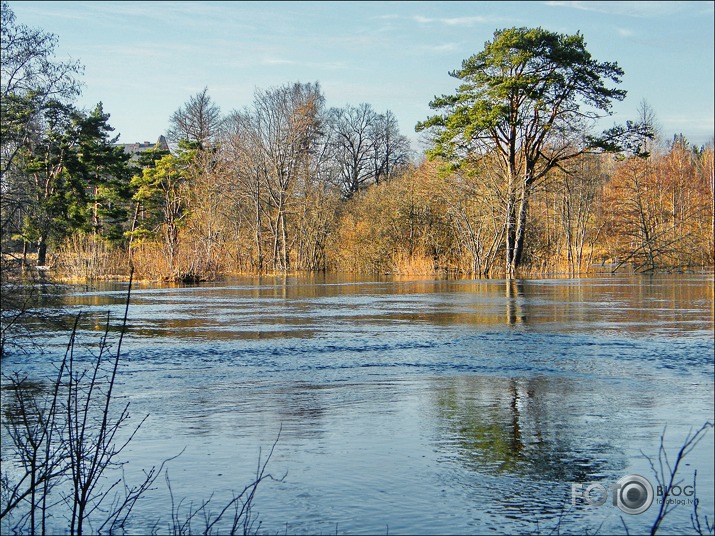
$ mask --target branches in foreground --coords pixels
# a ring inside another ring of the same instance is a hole
[[[661,435],[657,461],[644,454],[649,463],[657,483],[661,500],[657,516],[650,530],[651,536],[656,534],[666,516],[674,510],[677,505],[668,500],[671,496],[675,487],[679,486],[683,480],[679,476],[678,472],[683,461],[693,450],[703,438],[709,429],[713,428],[713,424],[707,421],[697,431],[688,433],[672,464],[664,445],[665,429]],[[695,494],[697,471],[695,471],[693,478],[693,507],[694,511],[691,515],[691,524],[698,534],[703,534],[698,511],[699,500]],[[714,533],[714,528],[705,515],[705,523],[708,533]]]
[[[136,425],[130,426],[129,402],[117,407],[115,389],[123,338],[126,331],[131,289],[131,276],[116,350],[109,341],[110,319],[108,314],[98,353],[87,368],[81,368],[75,355],[81,313],[77,315],[57,375],[48,388],[42,383],[17,375],[3,377],[7,384],[4,390],[13,394],[12,403],[7,405],[4,424],[10,439],[9,447],[3,450],[3,463],[0,475],[0,521],[4,530],[32,534],[58,530],[58,519],[67,519],[66,531],[74,536],[89,532],[110,533],[126,530],[137,502],[154,487],[159,475],[164,474],[171,494],[167,463],[177,458],[183,451],[144,471],[138,483],[129,483],[123,474],[126,463],[118,458],[133,440],[148,417],[144,416]],[[257,519],[252,510],[258,485],[266,479],[277,480],[266,470],[280,436],[280,432],[264,462],[259,458],[255,478],[214,515],[208,508],[212,496],[195,509],[190,508],[184,521],[179,522],[182,500],[176,507],[172,496],[170,531],[174,534],[192,534],[191,519],[203,517],[205,534],[214,533],[232,512],[230,534],[255,532]]]
[[[209,508],[214,498],[213,493],[196,508],[191,503],[184,508],[184,499],[176,502],[172,490],[168,470],[164,474],[171,501],[171,521],[168,527],[168,534],[179,536],[194,534],[198,530],[203,534],[217,534],[220,528],[225,529],[220,533],[234,534],[256,534],[261,525],[253,511],[254,501],[259,484],[266,480],[283,481],[286,475],[277,478],[266,472],[281,434],[281,429],[270,450],[266,459],[262,460],[260,451],[254,480],[243,488],[237,495],[234,491],[232,498],[215,514]],[[198,519],[202,519],[203,528],[199,529],[191,523]]]

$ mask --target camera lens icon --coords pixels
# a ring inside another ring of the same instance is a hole
[[[645,512],[652,504],[654,497],[654,491],[652,486],[648,480],[639,475],[627,475],[618,480],[615,487],[614,500],[619,509],[628,514],[633,515],[639,514]]]

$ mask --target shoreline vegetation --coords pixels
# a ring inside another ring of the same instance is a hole
[[[25,342],[24,317],[40,313],[31,308],[41,289],[28,283],[118,280],[193,283],[237,275],[278,275],[325,273],[517,279],[529,275],[677,271],[711,270],[715,262],[715,189],[713,143],[695,148],[682,136],[659,133],[655,113],[644,100],[636,119],[597,134],[594,129],[627,94],[617,87],[624,73],[616,62],[598,62],[587,52],[584,36],[559,34],[539,28],[496,29],[492,40],[449,75],[460,80],[456,94],[437,97],[429,105],[437,113],[416,126],[430,148],[422,155],[415,154],[391,110],[377,111],[368,102],[329,108],[319,82],[294,82],[255,91],[253,102],[224,114],[211,98],[207,88],[191,96],[168,120],[168,130],[154,147],[137,153],[118,143],[101,102],[91,111],[77,108],[83,68],[79,61],[59,61],[56,35],[19,23],[8,2],[2,0],[2,31],[0,261],[2,288],[0,358],[8,345]],[[87,369],[74,362],[76,323],[64,356],[47,392],[33,392],[30,377],[2,375],[18,411],[5,422],[12,443],[2,450],[16,472],[0,474],[0,524],[13,532],[46,533],[56,510],[67,506],[68,534],[122,531],[140,498],[163,473],[172,492],[164,461],[147,470],[141,482],[107,481],[107,475],[122,467],[121,454],[141,429],[130,422],[128,408],[114,390],[130,298],[128,293],[118,341],[110,342],[110,316],[95,359]],[[172,504],[167,525],[171,534],[201,532],[257,533],[261,525],[252,509],[256,488],[267,479],[271,449],[246,487],[211,514],[209,502]],[[713,426],[708,422],[686,438],[671,468],[663,444],[650,465],[665,494],[652,535],[675,504],[667,504],[686,454]],[[714,533],[708,517],[701,523],[695,500],[691,527],[698,533]]]
[[[286,271],[240,272],[224,272],[203,276],[193,275],[168,277],[132,276],[135,284],[192,284],[220,282],[243,277],[271,277],[275,278],[292,277],[310,277],[323,274],[340,276],[371,277],[378,279],[388,277],[404,277],[408,278],[423,277],[442,279],[506,279],[504,272],[492,274],[488,277],[477,277],[473,274],[446,270],[414,270],[411,266],[405,270],[399,269],[389,272],[360,273],[329,270],[311,271],[300,270]],[[88,275],[68,274],[49,267],[39,267],[28,265],[23,268],[20,262],[15,259],[3,262],[3,283],[8,285],[28,283],[85,284],[107,282],[128,283],[130,279],[128,266],[126,270],[96,275]],[[644,275],[712,273],[715,269],[714,265],[690,266],[662,266],[651,270],[635,271],[631,265],[619,266],[618,271],[614,270],[616,263],[605,263],[592,266],[589,270],[576,273],[570,272],[566,266],[547,270],[522,270],[518,278],[577,278],[623,274],[637,274]]]
[[[556,173],[544,187],[532,191],[528,214],[530,223],[519,268],[511,275],[503,263],[506,246],[500,201],[490,200],[484,177],[471,172],[446,170],[444,162],[426,160],[418,166],[409,165],[389,181],[369,186],[344,199],[335,191],[322,200],[294,192],[283,218],[287,243],[284,252],[271,225],[235,227],[246,222],[246,214],[236,214],[232,205],[227,212],[207,211],[197,191],[182,209],[182,223],[171,230],[162,218],[139,238],[130,234],[113,241],[96,230],[78,229],[60,239],[47,252],[44,264],[38,266],[38,254],[15,238],[3,241],[2,268],[4,280],[33,272],[60,282],[83,282],[101,280],[126,280],[131,269],[140,281],[187,283],[218,280],[230,276],[307,274],[323,272],[381,276],[394,275],[444,277],[497,278],[555,275],[575,277],[597,273],[679,273],[712,269],[715,263],[713,215],[713,146],[697,149],[688,147],[684,139],[676,137],[668,149],[647,157],[624,158],[608,154],[585,156],[571,173]],[[272,215],[270,205],[260,210],[263,216]],[[135,203],[135,213],[146,209],[141,203]]]

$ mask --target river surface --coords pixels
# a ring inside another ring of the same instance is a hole
[[[712,273],[507,281],[393,279],[372,281],[330,276],[240,279],[192,286],[133,285],[116,393],[129,403],[133,423],[149,416],[123,455],[129,480],[169,457],[182,454],[167,464],[175,504],[183,498],[182,508],[210,498],[215,512],[250,481],[275,442],[275,449],[266,470],[278,479],[260,484],[254,503],[261,534],[340,534],[626,533],[647,532],[657,514],[658,496],[646,512],[631,516],[612,504],[610,486],[626,475],[639,474],[658,486],[646,455],[657,463],[661,436],[671,463],[687,434],[714,419],[713,278]],[[115,341],[128,285],[124,283],[48,287],[47,310],[55,316],[32,327],[44,333],[42,353],[28,344],[21,350],[11,348],[1,365],[4,376],[17,371],[39,381],[51,377],[68,341],[67,324],[82,311],[76,359],[89,362],[109,310]],[[696,469],[700,514],[714,520],[713,435],[712,428],[681,465],[682,488],[691,484]],[[128,532],[169,531],[171,499],[163,476],[136,508]],[[692,507],[685,501],[666,518],[661,533],[691,532]],[[573,486],[583,490],[593,482],[608,488],[608,500],[600,507],[572,501]],[[7,436],[3,435],[3,461],[7,455]]]

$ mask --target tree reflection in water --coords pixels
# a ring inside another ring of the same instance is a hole
[[[490,494],[501,509],[513,510],[516,516],[522,518],[537,513],[554,520],[570,503],[571,482],[595,482],[619,475],[627,468],[627,457],[622,446],[603,442],[594,430],[619,427],[611,419],[611,410],[604,405],[591,406],[590,389],[577,381],[560,378],[506,378],[479,376],[463,376],[440,381],[440,388],[434,389],[437,411],[444,424],[443,432],[448,440],[440,439],[446,456],[471,473],[474,487],[490,486],[496,489]],[[603,437],[621,437],[627,442],[627,430],[610,429]]]

